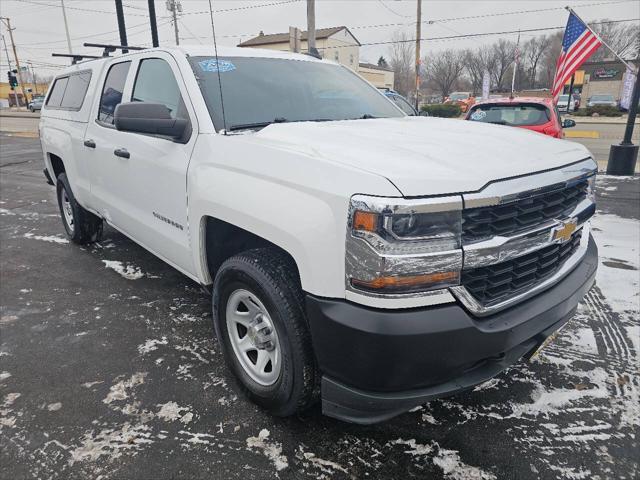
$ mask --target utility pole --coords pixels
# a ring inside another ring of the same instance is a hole
[[[64,0],[61,0],[62,12],[64,23],[68,48],[68,53],[71,54],[73,53],[71,43],[67,19],[65,6],[64,4]]]
[[[4,35],[2,35],[2,41],[4,45],[4,48],[7,59],[9,71],[13,70],[12,69],[11,63]],[[11,90],[13,90],[16,106],[17,107],[19,107],[18,95],[15,89],[15,88]]]
[[[167,0],[166,5],[167,9],[172,13],[174,28],[176,45],[179,45],[179,34],[178,19],[177,14],[182,12],[182,6],[179,0]]]
[[[22,80],[21,70],[18,57],[16,48],[13,36],[13,29],[10,24],[10,19],[6,17],[0,17],[4,21],[6,28],[9,33],[11,43],[17,70],[17,76],[19,85],[25,105],[27,104],[27,99],[25,91]],[[20,105],[17,103],[17,108]],[[17,94],[16,99],[17,101]]]
[[[122,0],[115,0],[117,19],[119,31],[120,41],[120,45],[124,46],[128,45],[124,15]],[[128,53],[128,49],[122,49],[122,54]]]
[[[156,16],[154,0],[148,0],[148,7],[150,23],[151,32],[152,40],[152,47],[158,47],[159,45]]]
[[[315,16],[315,0],[307,0],[307,33],[308,53],[319,58],[320,56],[316,48],[316,39]]]
[[[417,0],[417,12],[416,35],[415,60],[416,79],[415,94],[415,107],[416,111],[419,111],[419,98],[420,76],[420,53],[421,23],[421,6],[422,0]]]

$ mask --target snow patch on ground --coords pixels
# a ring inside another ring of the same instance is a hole
[[[591,220],[592,227],[591,231],[598,245],[599,251],[599,266],[596,279],[597,284],[607,299],[608,303],[614,311],[627,310],[638,311],[640,307],[640,249],[640,220],[625,218],[612,214],[597,213]],[[622,268],[616,268],[605,264],[606,260],[621,263],[632,269]]]
[[[62,403],[60,402],[55,402],[57,403],[52,403],[48,405],[47,406],[47,410],[52,411],[57,411],[61,409],[62,407]]]
[[[147,339],[144,344],[138,346],[138,350],[141,355],[143,355],[158,349],[158,345],[167,345],[168,341],[166,336],[164,336],[160,339]]]
[[[2,381],[12,376],[11,373],[7,372],[8,371],[4,371],[0,373],[0,381]]]
[[[280,471],[288,467],[288,460],[286,456],[282,455],[282,448],[281,444],[274,442],[269,442],[268,439],[271,433],[266,429],[262,429],[259,433],[257,437],[250,437],[246,439],[247,447],[261,450],[264,455],[272,461],[277,471]]]
[[[123,277],[129,280],[136,280],[144,277],[145,275],[140,268],[132,265],[125,265],[119,261],[106,260],[102,260],[106,268],[109,268],[115,271]]]
[[[52,243],[64,244],[68,244],[70,242],[66,239],[58,236],[46,236],[34,235],[34,234],[30,232],[23,235],[26,238],[49,242]]]
[[[174,421],[179,419],[182,423],[186,424],[190,423],[193,417],[193,413],[189,412],[189,407],[181,407],[175,402],[171,401],[164,404],[157,405],[161,409],[157,412],[156,416],[166,421]],[[184,414],[183,411],[187,411]]]
[[[115,401],[125,400],[128,396],[128,390],[144,383],[145,378],[147,374],[146,372],[136,372],[127,380],[122,380],[111,386],[110,391],[102,402],[106,404],[109,404]]]

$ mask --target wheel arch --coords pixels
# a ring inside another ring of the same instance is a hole
[[[200,244],[201,260],[204,276],[205,285],[211,285],[217,271],[225,260],[244,251],[256,248],[273,248],[287,256],[295,267],[295,275],[299,282],[301,281],[299,265],[293,255],[278,245],[252,232],[212,216],[204,216],[200,223]]]

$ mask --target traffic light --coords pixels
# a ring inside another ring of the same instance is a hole
[[[8,79],[10,87],[13,89],[18,86],[18,82],[17,78],[15,74],[17,71],[15,70],[13,71],[8,71],[7,74]]]

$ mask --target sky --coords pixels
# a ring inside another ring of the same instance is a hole
[[[422,51],[425,55],[444,48],[467,48],[495,41],[501,37],[516,40],[517,33],[458,39],[434,39],[462,34],[498,32],[565,26],[568,13],[562,8],[568,4],[587,22],[602,20],[640,19],[640,0],[530,0],[522,1],[500,0],[422,0],[422,38],[430,39],[422,42]],[[389,42],[397,30],[415,38],[416,0],[316,0],[316,28],[346,25],[361,43],[360,61],[376,62],[380,55],[387,55],[389,46],[384,44],[366,45],[372,43]],[[10,18],[20,63],[32,62],[37,74],[50,76],[69,61],[50,57],[51,52],[68,53],[60,0],[1,0],[0,16]],[[306,0],[212,0],[218,45],[232,46],[263,31],[267,33],[287,32],[290,25],[306,30]],[[82,48],[82,42],[111,43],[120,44],[114,0],[64,0],[74,53],[96,54],[95,49]],[[212,44],[212,39],[208,0],[182,0],[182,12],[178,24],[182,44]],[[147,12],[147,0],[123,0],[129,44],[147,46],[151,43]],[[175,45],[174,32],[164,0],[156,0],[160,45]],[[0,30],[7,44],[12,65],[14,60],[7,31],[3,23]],[[7,69],[7,60],[4,50],[0,59],[0,68]],[[522,34],[523,42],[537,33]]]

